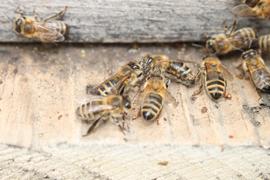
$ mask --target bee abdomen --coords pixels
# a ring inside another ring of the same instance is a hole
[[[243,49],[249,48],[250,48],[250,47],[255,39],[256,39],[256,31],[255,33],[254,29],[250,28],[243,28],[238,30],[237,30],[234,35],[235,38],[239,40],[239,38],[241,38],[241,42],[244,42],[239,46],[243,46],[241,47],[238,48],[245,48]]]
[[[161,111],[163,104],[163,97],[158,94],[154,93],[150,93],[146,98],[143,103],[142,109],[141,111],[142,115],[145,120],[149,121],[157,119]]]
[[[206,82],[206,86],[209,94],[212,98],[216,100],[220,98],[224,93],[226,89],[226,84],[224,80],[222,79],[224,78],[220,78],[220,79],[211,80]]]
[[[96,88],[95,92],[97,95],[106,96],[114,93],[112,92],[116,90],[116,88],[117,80],[109,79],[111,80],[108,80],[101,84],[97,87]]]
[[[263,35],[265,36],[260,36],[258,42],[259,40],[259,45],[260,49],[264,52],[270,52],[270,35]]]
[[[92,121],[90,120],[94,119],[94,114],[89,111],[91,105],[89,101],[88,103],[84,104],[83,104],[77,108],[76,113],[82,120],[87,121]]]
[[[251,76],[254,78],[252,78],[256,87],[262,91],[265,92],[269,93],[270,91],[270,74],[265,70],[257,70],[257,73],[255,70],[256,75]]]

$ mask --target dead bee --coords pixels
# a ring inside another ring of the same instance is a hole
[[[162,68],[164,72],[164,76],[172,81],[183,84],[184,85],[187,87],[194,85],[195,81],[195,77],[190,68],[183,62],[174,61],[170,60],[167,56],[163,55],[158,55],[153,57],[153,66],[157,67]]]
[[[221,34],[218,34],[211,37],[206,41],[206,49],[210,52],[216,54],[226,54],[232,51],[249,49],[251,46],[254,40],[256,40],[256,33],[254,29],[247,27],[236,30],[236,21],[233,22],[235,23],[231,26],[231,30],[228,28],[225,29],[225,33]]]
[[[82,120],[88,123],[92,123],[87,133],[88,134],[90,133],[103,122],[105,122],[109,120],[113,123],[120,127],[120,128],[123,132],[128,131],[128,125],[125,119],[125,118],[127,114],[127,109],[131,109],[131,104],[129,98],[118,95],[110,95],[108,96],[99,98],[91,101],[78,107],[76,111],[77,116]]]
[[[166,97],[171,97],[169,98],[173,98],[174,102],[175,100],[170,94],[167,90],[170,81],[163,76],[163,71],[157,67],[154,67],[153,71],[151,73],[145,83],[142,91],[143,95],[143,100],[142,105],[140,110],[140,114],[144,119],[148,121],[152,121],[158,119],[159,116],[163,108],[164,102]]]
[[[99,95],[106,96],[112,94],[118,94],[120,95],[127,94],[131,88],[132,87],[136,86],[142,82],[145,78],[149,72],[151,67],[150,64],[152,63],[152,59],[150,57],[146,56],[137,62],[136,61],[132,61],[121,67],[114,75],[103,82],[99,85],[95,87],[92,87],[92,85],[88,85],[86,89],[88,95],[89,94]]]
[[[219,59],[215,56],[208,56],[204,58],[203,59],[203,63],[202,61],[201,66],[198,75],[197,75],[201,82],[201,84],[199,90],[195,91],[192,96],[192,98],[201,93],[204,86],[208,96],[214,101],[217,101],[222,95],[226,98],[231,98],[231,95],[227,93],[226,89],[227,87],[227,82],[225,78],[225,77],[232,78],[232,76],[228,70],[224,67]]]
[[[235,14],[239,16],[248,17],[255,17],[263,19],[270,19],[270,0],[246,0],[248,1],[243,1],[243,3],[234,7],[232,11]]]
[[[263,92],[270,93],[270,74],[269,70],[265,64],[263,59],[262,58],[257,52],[257,51],[252,49],[243,53],[241,57],[242,61],[242,67],[245,74],[245,76],[247,72],[249,75],[249,77],[254,84],[256,88]]]
[[[37,16],[24,16],[21,12],[18,17],[14,20],[13,28],[15,32],[27,38],[36,39],[40,40],[41,42],[48,43],[59,42],[64,41],[68,30],[68,26],[62,21],[64,15],[67,9],[67,7],[65,7],[65,9],[55,15],[49,17],[42,20]]]

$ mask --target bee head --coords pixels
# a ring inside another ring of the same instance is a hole
[[[143,57],[142,60],[139,61],[139,65],[140,63],[144,74],[148,74],[153,65],[153,57],[149,55],[147,55]]]
[[[241,56],[242,59],[245,60],[255,57],[257,55],[257,51],[252,49],[249,50],[244,52],[243,52]]]
[[[211,53],[215,53],[216,51],[215,45],[216,41],[215,38],[211,38],[206,41],[206,45],[207,51],[208,49]]]
[[[21,33],[22,32],[22,28],[25,23],[25,17],[24,16],[20,16],[16,18],[14,22],[14,29],[16,33]]]
[[[129,97],[128,96],[124,96],[123,99],[123,103],[125,108],[130,109],[131,107],[131,102]]]

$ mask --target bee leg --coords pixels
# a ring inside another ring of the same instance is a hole
[[[202,92],[203,88],[203,83],[201,79],[200,85],[198,90],[194,91],[191,97],[192,100],[194,101],[195,100],[197,95],[198,95]]]
[[[157,125],[161,125],[160,124],[159,118],[156,120],[157,124]]]
[[[240,72],[241,73],[236,76],[240,79],[244,79],[248,80],[249,78],[249,77],[247,73],[247,68],[245,63],[242,63],[240,64],[236,67]]]
[[[233,99],[232,98],[231,94],[226,91],[224,93],[224,98],[229,100]]]
[[[67,6],[65,6],[64,10],[63,10],[56,14],[48,17],[43,20],[44,22],[45,20],[45,22],[53,19],[56,20],[63,20],[65,14],[67,10]]]
[[[121,117],[110,117],[111,121],[112,123],[113,121],[113,124],[117,125],[123,134],[124,134],[128,133],[130,128],[129,129],[129,124],[125,119],[125,115],[123,114],[124,115],[120,118]]]

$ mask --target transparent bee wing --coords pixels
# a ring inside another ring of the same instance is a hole
[[[166,96],[165,100],[169,103],[170,103],[174,106],[172,107],[177,107],[179,103],[173,95],[168,91],[166,91]]]
[[[227,68],[226,66],[225,68],[225,66],[221,64],[221,65],[225,78],[229,80],[233,80],[234,76],[233,75]]]
[[[39,24],[41,23],[35,23],[35,25],[37,32],[37,38],[38,38],[43,42],[47,43],[52,42],[61,42],[65,40],[65,38],[60,32],[53,28],[46,27],[45,24],[46,23]]]
[[[232,13],[239,16],[246,17],[255,17],[256,15],[256,14],[248,5],[244,4],[241,4],[236,6],[232,9]]]

